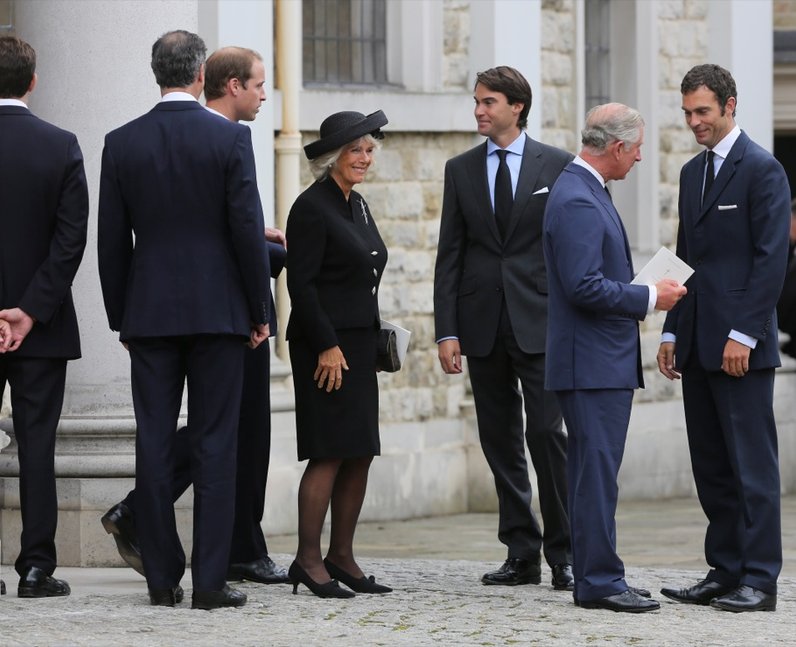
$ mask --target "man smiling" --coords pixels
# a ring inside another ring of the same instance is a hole
[[[549,191],[572,155],[533,140],[524,133],[533,95],[526,79],[514,68],[501,66],[479,73],[474,87],[475,115],[478,131],[488,141],[452,159],[446,165],[444,191],[434,289],[436,335],[440,363],[446,374],[462,373],[462,354],[467,356],[482,448],[495,480],[499,506],[498,539],[507,546],[507,560],[498,570],[483,575],[482,583],[498,585],[539,584],[541,580],[540,555],[542,548],[551,570],[554,589],[572,590],[569,526],[566,508],[566,439],[556,398],[543,390],[547,307],[547,280],[541,243],[542,218]],[[530,507],[532,493],[525,456],[525,439],[537,474],[544,535]],[[523,429],[523,404],[528,425]]]
[[[735,124],[737,92],[731,73],[717,65],[705,64],[692,68],[681,81],[682,107],[686,122],[700,145],[707,147],[683,167],[680,177],[678,255],[695,269],[685,298],[667,315],[658,356],[659,371],[669,379],[683,378],[683,398],[692,467],[700,502],[708,520],[704,551],[710,569],[704,580],[684,589],[663,588],[662,594],[678,602],[711,606],[730,611],[773,611],[776,607],[777,580],[782,564],[779,475],[776,428],[773,411],[774,368],[780,365],[775,307],[783,284],[787,259],[790,221],[790,191],[783,167]]]

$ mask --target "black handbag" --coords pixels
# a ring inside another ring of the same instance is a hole
[[[377,347],[376,366],[378,370],[391,373],[400,370],[401,366],[401,361],[398,354],[397,345],[397,337],[394,330],[385,328],[380,328],[377,334]]]

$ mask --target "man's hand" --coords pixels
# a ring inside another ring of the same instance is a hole
[[[265,227],[265,237],[267,241],[277,243],[281,245],[286,248],[286,238],[284,232],[278,229],[269,227]]]
[[[7,352],[11,344],[12,336],[11,328],[10,324],[6,321],[0,319],[0,354]]]
[[[727,374],[734,377],[742,377],[749,371],[749,357],[751,352],[751,348],[732,339],[728,339],[724,349],[721,368]]]
[[[671,380],[680,379],[681,375],[674,367],[675,347],[675,342],[663,342],[660,345],[657,355],[657,360],[659,371],[666,377]]]
[[[247,341],[247,346],[252,349],[256,348],[263,342],[269,338],[270,332],[269,324],[260,324],[252,326],[248,343]]]
[[[340,389],[342,385],[342,372],[348,370],[348,366],[344,356],[339,346],[335,346],[319,353],[318,362],[314,375],[314,380],[316,380],[319,389],[325,388],[327,392]]]
[[[7,347],[7,352],[12,352],[18,349],[34,325],[35,319],[17,307],[15,308],[0,310],[0,318],[8,323],[10,327],[10,343]]]
[[[663,279],[655,285],[657,292],[657,298],[655,306],[655,310],[666,311],[670,311],[682,297],[687,293],[687,289],[672,279]]]
[[[461,353],[460,344],[457,339],[447,339],[438,343],[438,357],[443,370],[447,374],[458,374],[462,372]]]

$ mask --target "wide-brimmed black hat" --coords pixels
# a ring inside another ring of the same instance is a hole
[[[389,122],[383,112],[379,110],[366,116],[356,111],[343,111],[332,114],[323,121],[320,127],[320,138],[304,147],[306,157],[311,160],[341,147],[346,144],[369,134],[379,139],[383,138],[383,134],[378,130]]]

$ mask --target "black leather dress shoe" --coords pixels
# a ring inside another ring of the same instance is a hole
[[[554,589],[557,590],[574,591],[574,579],[571,564],[557,564],[552,567],[552,584]]]
[[[712,580],[705,579],[699,582],[692,587],[680,589],[666,588],[661,589],[661,594],[668,598],[681,603],[701,605],[708,606],[713,598],[720,597],[729,593],[735,589],[735,587],[726,586]]]
[[[240,607],[245,605],[247,601],[247,596],[242,592],[232,588],[225,584],[222,590],[200,591],[194,590],[192,596],[192,608],[208,610],[225,607]]]
[[[133,514],[125,504],[119,502],[101,517],[101,522],[107,533],[113,535],[119,554],[125,562],[139,574],[144,575],[143,563],[135,529]]]
[[[729,593],[720,597],[715,598],[710,602],[710,606],[720,609],[733,612],[762,611],[776,611],[777,598],[776,594],[770,594],[746,585],[742,585]]]
[[[0,595],[5,595],[6,593],[6,586],[4,581],[2,580],[0,580]]]
[[[642,588],[629,586],[628,589],[635,594],[645,598],[651,598],[651,593],[649,590]]]
[[[510,586],[528,584],[540,584],[541,580],[541,570],[539,562],[533,562],[518,558],[508,558],[498,570],[486,573],[482,577],[482,583],[486,585],[501,585]]]
[[[71,589],[66,581],[54,578],[38,567],[28,567],[23,573],[20,579],[18,587],[18,597],[23,598],[37,598],[48,597],[67,596],[71,593]]]
[[[230,564],[228,568],[227,579],[230,581],[242,581],[246,580],[266,584],[272,584],[285,583],[289,582],[288,574],[286,569],[275,564],[270,557],[266,556],[265,557],[251,562]]]
[[[184,598],[184,592],[181,586],[177,585],[176,587],[168,589],[148,589],[149,596],[151,605],[173,607],[177,604],[181,603]]]
[[[622,593],[592,600],[582,600],[578,603],[581,608],[592,609],[605,609],[617,612],[640,613],[657,610],[661,607],[657,601],[642,597],[631,591],[627,590]]]

